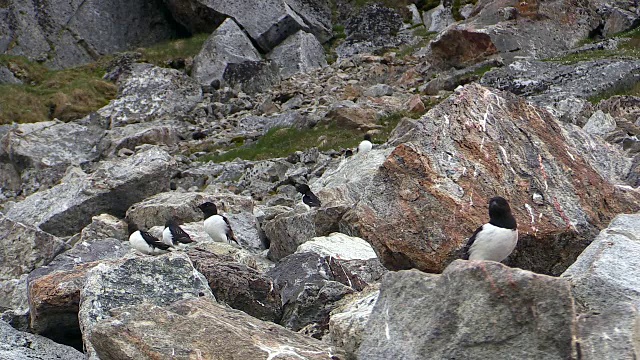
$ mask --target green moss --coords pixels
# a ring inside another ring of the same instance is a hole
[[[333,123],[321,123],[310,129],[284,128],[276,128],[270,130],[256,142],[248,145],[235,147],[220,155],[208,155],[201,157],[198,161],[207,161],[222,162],[240,158],[250,160],[260,160],[286,156],[294,152],[316,147],[322,150],[349,148],[353,148],[361,141],[363,133],[357,130],[341,128]],[[373,143],[383,143],[387,141],[391,132],[402,118],[407,116],[418,117],[422,114],[412,114],[403,111],[392,113],[379,119],[378,123],[381,127],[379,133],[373,136]]]
[[[635,82],[637,83],[624,85],[610,90],[592,97],[588,98],[588,101],[595,105],[599,103],[600,101],[605,100],[617,95],[623,95],[640,96],[640,82]]]
[[[142,53],[144,62],[148,62],[158,66],[166,66],[169,61],[173,59],[191,57],[197,55],[200,51],[204,43],[210,34],[198,34],[188,38],[174,40],[157,44],[148,48],[142,48],[137,50]]]
[[[0,64],[9,68],[24,82],[20,85],[10,84],[0,84],[0,97],[2,101],[0,108],[0,124],[7,124],[13,122],[23,123],[44,121],[56,118],[67,121],[80,118],[104,106],[116,96],[117,90],[116,85],[101,79],[104,72],[104,63],[100,62],[69,69],[54,71],[48,69],[40,64],[29,61],[25,58],[2,55],[0,59]]]

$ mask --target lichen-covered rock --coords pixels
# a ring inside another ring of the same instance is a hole
[[[640,231],[640,214],[623,214],[614,218],[606,229],[601,232],[571,266],[561,276],[569,280],[571,284],[576,303],[582,309],[599,312],[622,302],[629,302],[640,307],[640,276],[636,270],[640,265],[640,242],[636,236]]]
[[[332,344],[340,348],[344,349],[347,354],[347,359],[356,359],[356,355],[366,331],[369,318],[380,293],[379,286],[372,286],[359,293],[348,295],[340,301],[338,306],[330,313],[329,328],[329,338]]]
[[[32,224],[52,234],[60,236],[69,236],[78,232],[91,221],[92,216],[107,213],[122,217],[129,206],[151,195],[167,190],[173,173],[171,168],[175,166],[175,161],[164,151],[154,147],[148,147],[128,158],[102,162],[92,174],[86,174],[78,169],[67,173],[61,183],[47,190],[35,193],[10,208],[6,213],[7,218],[27,224]]]
[[[120,127],[128,124],[158,120],[166,118],[174,119],[185,115],[190,111],[195,108],[196,104],[202,100],[202,89],[195,80],[175,69],[157,67],[150,64],[136,63],[131,66],[131,70],[119,78],[119,96],[106,106],[98,110],[98,114],[109,124],[110,128]]]
[[[109,130],[99,143],[98,148],[101,154],[106,157],[118,154],[121,150],[126,149],[133,151],[138,146],[145,144],[173,146],[179,142],[180,138],[179,130],[182,126],[178,122],[156,121],[131,124]]]
[[[310,71],[317,68],[327,66],[324,49],[317,39],[311,34],[301,31],[299,31],[289,37],[272,50],[268,57],[274,61],[278,66],[281,77],[286,79],[298,73],[302,73]]]
[[[629,303],[621,303],[596,313],[589,313],[578,316],[577,321],[577,341],[579,345],[579,358],[586,360],[602,360],[633,359],[640,350],[640,346],[637,341],[640,330],[640,316],[636,305]]]
[[[108,214],[102,214],[92,217],[91,223],[81,230],[79,241],[81,243],[85,242],[91,244],[100,240],[110,238],[124,241],[128,240],[128,231],[126,223],[123,220],[119,219],[112,215]]]
[[[507,66],[491,70],[482,77],[481,83],[502,90],[507,90],[516,94],[525,96],[537,104],[544,106],[555,106],[563,100],[570,98],[587,99],[617,89],[627,87],[637,82],[640,78],[640,60],[612,59],[601,59],[599,60],[584,61],[576,64],[566,65],[555,62],[548,62],[533,60],[518,60]],[[590,86],[583,86],[586,82]]]
[[[15,126],[6,134],[0,137],[0,162],[12,167],[15,172],[20,176],[20,188],[23,194],[29,195],[34,192],[53,186],[63,177],[68,166],[79,166],[95,160],[99,155],[96,151],[96,146],[104,134],[104,130],[94,126],[87,126],[71,123],[64,123],[57,121],[49,121],[32,124],[20,124]]]
[[[93,340],[92,334],[94,327],[99,321],[109,317],[110,310],[124,306],[133,306],[146,302],[150,304],[145,305],[167,306],[179,300],[202,297],[207,297],[216,301],[208,286],[206,278],[194,268],[187,255],[179,253],[172,253],[156,257],[150,256],[131,258],[112,264],[103,263],[93,268],[88,272],[85,284],[81,291],[79,315],[79,319],[83,340],[90,359],[98,359],[92,344]]]
[[[59,344],[51,340],[41,336],[25,332],[21,332],[13,328],[7,323],[0,321],[0,359],[15,360],[29,360],[33,359],[46,360],[85,360],[84,354],[71,347]]]
[[[429,43],[429,63],[436,68],[441,69],[445,69],[454,68],[458,69],[466,67],[485,60],[493,55],[497,54],[498,51],[490,36],[483,32],[459,28],[450,28],[443,32],[435,39]]]
[[[207,278],[210,287],[217,300],[225,303],[235,309],[241,310],[252,316],[265,321],[279,322],[282,315],[282,303],[280,294],[272,279],[256,270],[239,263],[229,256],[223,256],[196,248],[190,250],[187,254],[193,263],[195,268]]]
[[[313,253],[300,253],[288,256],[280,261],[276,266],[267,273],[273,280],[280,292],[284,309],[283,317],[280,324],[295,331],[308,327],[313,329],[308,335],[320,338],[328,331],[329,313],[336,307],[336,303],[347,294],[355,292],[352,288],[339,282],[335,281],[328,260]]]
[[[64,242],[52,235],[41,230],[14,220],[0,213],[0,280],[8,280],[18,278],[23,274],[27,274],[36,268],[47,264],[53,260],[56,255],[65,250],[65,246]]]
[[[425,274],[416,270],[392,272],[385,276],[380,288],[380,294],[367,325],[367,329],[358,353],[358,359],[440,359],[444,358],[491,359],[567,359],[573,357],[574,315],[573,300],[568,282],[562,279],[541,275],[518,269],[513,269],[495,262],[456,260],[440,275]]]
[[[324,190],[318,193],[322,198],[356,202],[344,216],[341,225],[342,232],[364,238],[372,244],[381,262],[389,269],[416,268],[432,272],[441,272],[477,227],[487,221],[487,200],[497,194],[508,199],[519,226],[519,243],[508,264],[538,272],[558,275],[570,265],[607,220],[622,212],[634,212],[640,207],[640,198],[638,194],[610,182],[590,165],[583,152],[569,145],[560,125],[549,113],[509,93],[495,91],[473,84],[465,86],[417,120],[407,120],[399,125],[391,136],[390,144],[396,146],[379,168],[372,167],[373,175],[354,177],[355,181],[341,179],[332,173]],[[598,186],[599,192],[593,192],[593,186]],[[321,177],[318,184],[325,184]]]
[[[248,359],[322,359],[327,360],[342,358],[342,352],[314,339],[290,331],[272,323],[260,321],[240,311],[229,309],[219,305],[210,299],[200,298],[180,301],[168,307],[162,307],[147,303],[134,306],[128,306],[114,311],[114,317],[100,322],[95,327],[91,339],[101,360],[155,358],[177,358],[230,359],[240,357]]]

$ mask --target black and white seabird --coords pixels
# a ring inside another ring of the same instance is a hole
[[[206,202],[198,206],[203,212],[205,216],[204,225],[204,230],[214,241],[221,242],[229,242],[233,241],[239,245],[238,241],[235,237],[228,219],[224,216],[218,214],[216,205],[211,202]]]
[[[296,184],[296,189],[299,193],[303,194],[303,202],[310,207],[319,207],[321,206],[321,202],[319,198],[313,193],[307,184]]]
[[[129,233],[129,242],[133,248],[144,254],[151,255],[158,255],[170,251],[171,246],[164,243],[154,236],[147,232],[139,229],[137,225],[128,219],[127,222]]]
[[[370,134],[365,134],[364,136],[364,140],[360,142],[357,149],[357,153],[362,154],[364,154],[368,152],[372,149],[373,145],[372,146],[371,138]]]
[[[162,234],[162,242],[168,245],[172,246],[176,246],[189,244],[195,242],[178,224],[174,219],[170,219],[165,222],[165,227]]]
[[[464,249],[464,259],[473,260],[490,260],[500,262],[509,256],[516,246],[518,238],[517,224],[515,219],[512,214],[508,201],[501,197],[494,197],[489,200],[489,211],[490,221],[477,229],[468,241]]]

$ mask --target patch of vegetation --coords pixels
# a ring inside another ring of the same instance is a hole
[[[286,128],[275,128],[270,130],[254,143],[233,148],[220,155],[205,155],[198,160],[205,161],[224,162],[239,158],[250,160],[261,160],[286,156],[296,151],[300,151],[315,147],[324,150],[348,148],[355,148],[362,139],[363,133],[355,129],[347,129],[339,127],[335,122],[321,123],[310,129]],[[417,117],[421,114],[411,114],[403,111],[392,113],[378,120],[378,124],[381,125],[380,132],[372,136],[373,143],[383,143],[387,141],[391,132],[402,118],[406,116]]]
[[[23,57],[0,55],[0,65],[8,67],[24,84],[0,84],[0,98],[3,102],[0,106],[0,124],[8,124],[13,122],[24,123],[44,121],[56,118],[67,121],[80,118],[106,105],[117,93],[117,88],[113,83],[103,80],[105,62],[103,61],[64,70],[51,70],[40,64],[30,61]]]
[[[608,58],[625,58],[640,59],[640,27],[628,31],[616,34],[611,37],[618,38],[620,42],[617,50],[605,50],[601,49],[568,54],[560,57],[544,59],[546,61],[558,62],[564,64],[574,64],[579,62],[603,59]]]
[[[179,58],[193,57],[199,53],[204,43],[210,34],[203,33],[192,36],[193,37],[169,41],[157,44],[152,47],[136,49],[144,55],[141,61],[152,63],[157,66],[166,67],[168,62],[174,59]]]
[[[588,98],[588,101],[592,103],[593,105],[597,105],[600,101],[605,100],[617,95],[623,95],[640,96],[640,82],[637,82],[633,84],[628,84],[605,92]]]

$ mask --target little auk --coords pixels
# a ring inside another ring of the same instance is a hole
[[[157,255],[165,253],[170,250],[171,246],[164,243],[154,236],[147,232],[139,229],[137,225],[128,219],[127,224],[129,232],[129,241],[132,247],[143,254],[152,255]]]
[[[372,148],[371,138],[370,134],[365,134],[364,136],[364,140],[360,142],[357,149],[357,153],[362,154],[369,152]]]
[[[299,193],[303,194],[303,202],[310,207],[319,207],[321,206],[321,202],[319,198],[313,193],[307,184],[296,184],[296,189]]]
[[[468,241],[464,249],[464,259],[473,260],[488,260],[500,262],[509,256],[516,246],[518,238],[517,224],[515,219],[512,214],[508,201],[501,197],[494,197],[489,200],[489,222],[483,225],[476,230]]]
[[[165,222],[165,227],[162,234],[162,242],[170,246],[175,246],[184,245],[195,242],[178,224],[174,219],[170,219]]]
[[[204,230],[214,241],[221,242],[229,242],[233,241],[239,245],[238,241],[235,237],[228,219],[224,216],[218,214],[216,205],[211,202],[206,202],[198,206],[201,209],[205,216],[204,225]]]

